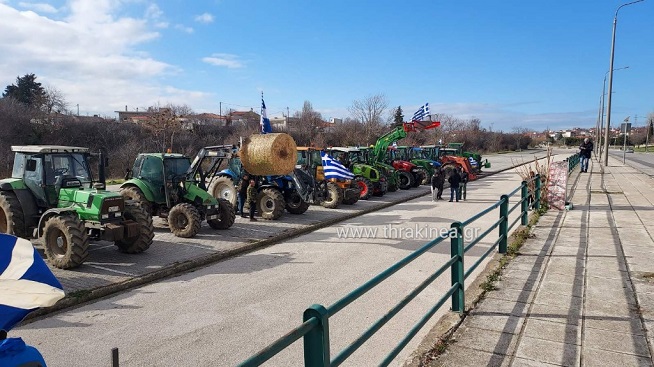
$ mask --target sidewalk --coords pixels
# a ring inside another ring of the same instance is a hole
[[[434,366],[652,366],[652,333],[654,326],[654,181],[647,175],[612,158],[603,173],[598,162],[592,162],[591,172],[577,174],[576,190],[572,194],[573,210],[566,212],[551,210],[543,216],[533,232],[535,237],[527,241],[516,258],[508,264],[494,290],[472,310],[454,334],[445,352],[427,365]]]

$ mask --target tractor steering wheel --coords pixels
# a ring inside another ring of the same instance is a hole
[[[54,170],[54,175],[57,176],[63,175],[69,171],[69,169],[64,167],[62,168],[58,168]]]

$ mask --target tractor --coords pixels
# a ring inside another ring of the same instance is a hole
[[[432,159],[425,156],[422,148],[417,147],[401,146],[393,147],[395,150],[395,155],[401,160],[408,161],[425,170],[426,174],[424,179],[421,183],[422,185],[426,185],[430,183],[430,178],[434,173],[435,169],[437,169],[441,164],[440,162]]]
[[[325,150],[328,154],[349,169],[355,175],[353,181],[360,189],[360,199],[365,200],[369,199],[372,195],[379,196],[383,196],[388,190],[388,184],[386,176],[377,168],[368,164],[361,149],[354,147],[332,147]]]
[[[432,145],[427,145],[421,147],[424,158],[435,160],[441,164],[440,168],[448,178],[456,170],[460,169],[468,173],[469,180],[475,180],[477,177],[469,159],[458,155],[456,149],[448,148],[444,148],[440,146]]]
[[[0,231],[42,243],[46,257],[55,268],[68,269],[81,265],[89,255],[89,242],[96,239],[114,242],[120,252],[133,254],[147,250],[152,243],[154,232],[151,215],[136,203],[126,200],[118,193],[105,191],[105,167],[107,160],[101,152],[92,154],[88,148],[64,146],[11,146],[15,156],[12,177],[0,181]],[[94,182],[90,164],[91,157],[98,157],[98,180]]]
[[[398,190],[401,178],[402,177],[399,171],[398,171],[391,165],[384,162],[376,162],[372,159],[373,153],[372,147],[362,147],[360,149],[364,158],[366,162],[370,162],[370,164],[381,172],[385,176],[387,180],[388,192],[394,192]]]
[[[454,149],[455,151],[454,155],[465,157],[469,160],[471,165],[473,169],[476,173],[480,172],[482,168],[490,168],[491,164],[488,160],[482,161],[481,155],[477,153],[463,151],[463,147],[464,143],[448,143],[447,149]]]
[[[329,208],[334,208],[338,206],[333,203],[340,201],[344,204],[351,205],[357,202],[360,197],[360,189],[356,183],[341,174],[334,175],[328,174],[329,178],[326,178],[323,155],[326,155],[326,159],[331,159],[326,152],[310,147],[297,147],[298,157],[297,165],[303,172],[307,173],[320,185],[325,184],[330,194],[330,200],[323,201],[322,205]],[[350,170],[344,174],[353,176]]]
[[[278,220],[283,214],[285,209],[291,214],[303,214],[308,208],[310,203],[322,204],[326,199],[328,194],[326,189],[314,188],[309,179],[296,170],[287,175],[253,176],[257,181],[258,194],[256,199],[257,211],[263,219],[272,220]],[[230,198],[235,205],[237,199],[235,187],[238,186],[245,171],[240,159],[235,153],[229,160],[225,169],[215,173],[216,178],[208,190],[215,196],[220,195],[224,198]],[[247,202],[244,207],[248,207]]]
[[[126,182],[120,186],[120,192],[123,197],[139,202],[144,209],[151,213],[167,220],[170,231],[177,237],[188,238],[195,236],[200,230],[202,221],[206,220],[210,227],[214,229],[229,229],[235,221],[235,212],[230,202],[222,198],[216,199],[206,191],[206,181],[203,172],[202,164],[204,159],[216,153],[205,148],[201,150],[192,165],[189,158],[181,154],[171,153],[142,153],[137,156],[132,169],[127,171]]]

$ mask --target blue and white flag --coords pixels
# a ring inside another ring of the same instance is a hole
[[[430,114],[429,104],[425,102],[425,105],[424,105],[417,110],[414,114],[412,118],[412,121],[421,121],[423,120],[425,116],[429,116]]]
[[[8,331],[21,321],[28,314],[38,308],[52,306],[65,295],[62,286],[36,250],[28,240],[5,234],[0,233],[0,329]]]
[[[263,97],[263,92],[262,95],[262,102],[261,113],[260,124],[261,132],[262,134],[271,133],[272,129],[269,118],[267,116],[265,103]]]
[[[326,179],[337,179],[350,180],[354,178],[354,174],[348,169],[340,163],[332,158],[330,155],[323,151],[321,153],[321,157],[324,174]]]

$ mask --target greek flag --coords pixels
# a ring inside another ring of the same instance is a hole
[[[8,331],[21,321],[29,313],[40,307],[48,307],[53,305],[65,295],[62,286],[47,266],[39,254],[29,241],[6,234],[0,234],[0,329]]]
[[[324,174],[326,179],[337,179],[350,180],[354,178],[353,173],[340,163],[332,158],[330,155],[325,152],[321,152],[321,157]]]
[[[416,111],[413,116],[412,121],[421,121],[423,120],[425,116],[429,116],[430,114],[429,104],[427,103],[426,103]]]
[[[262,98],[261,117],[260,121],[261,133],[263,134],[270,133],[273,131],[272,130],[269,118],[267,116],[265,103],[263,97],[263,92],[262,94]]]

